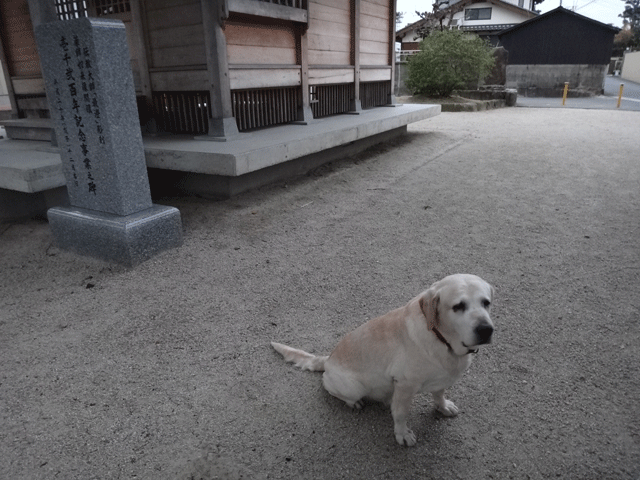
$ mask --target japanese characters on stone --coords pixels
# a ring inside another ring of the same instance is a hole
[[[57,116],[62,126],[63,135],[61,147],[65,149],[69,157],[74,184],[77,188],[81,181],[86,187],[88,192],[97,195],[99,186],[94,175],[95,161],[101,147],[106,144],[105,131],[101,122],[100,104],[98,99],[89,48],[82,43],[78,35],[72,34],[70,38],[66,35],[60,35],[58,44],[64,69],[64,78],[54,78],[53,83],[55,88],[54,101]],[[65,110],[62,99],[63,94],[67,94],[70,101],[70,110]],[[81,165],[78,165],[74,158],[81,158]],[[79,155],[74,155],[74,148],[79,149]]]

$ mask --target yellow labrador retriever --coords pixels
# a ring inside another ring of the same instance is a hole
[[[346,335],[337,345],[330,356],[318,356],[274,342],[272,346],[288,361],[303,369],[323,372],[323,385],[328,392],[354,408],[362,408],[362,402],[365,398],[390,404],[396,440],[401,445],[414,446],[417,438],[406,423],[413,396],[419,392],[431,392],[439,412],[447,416],[457,415],[458,407],[444,397],[444,390],[456,382],[470,365],[478,346],[490,343],[494,327],[489,313],[493,295],[493,287],[477,276],[465,274],[455,274],[442,279],[402,307],[367,322]]]

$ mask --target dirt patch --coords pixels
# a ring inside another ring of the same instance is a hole
[[[323,170],[219,203],[197,198],[155,199],[180,208],[185,230],[184,247],[163,253],[131,270],[63,252],[52,246],[50,231],[43,220],[0,225],[0,422],[0,471],[10,479],[170,479],[261,478],[282,479],[435,478],[628,479],[640,475],[639,362],[640,262],[637,244],[640,206],[639,126],[636,112],[503,109],[486,112],[446,114],[412,125],[402,141],[335,163]],[[493,316],[497,327],[493,343],[480,351],[464,378],[447,393],[462,411],[455,419],[437,415],[428,395],[416,397],[409,421],[419,441],[413,449],[396,445],[389,409],[374,403],[357,413],[323,391],[320,375],[296,370],[269,347],[272,340],[327,354],[343,334],[370,318],[401,305],[439,278],[454,272],[477,273],[496,287]]]

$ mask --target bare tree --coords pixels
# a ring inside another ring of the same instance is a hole
[[[449,25],[455,14],[465,9],[465,7],[472,3],[472,0],[462,0],[455,2],[451,5],[451,0],[437,0],[432,4],[433,9],[432,12],[414,12],[425,21],[416,31],[420,38],[426,38],[434,29],[442,30]]]

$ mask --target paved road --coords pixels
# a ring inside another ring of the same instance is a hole
[[[605,79],[605,88],[604,95],[584,98],[567,98],[564,108],[601,109],[617,109],[617,103],[619,92],[620,84],[624,82],[623,96],[619,110],[627,110],[640,111],[640,84],[621,79],[620,77],[608,76]],[[518,96],[517,107],[552,108],[563,108],[562,102],[562,98],[530,98]]]

